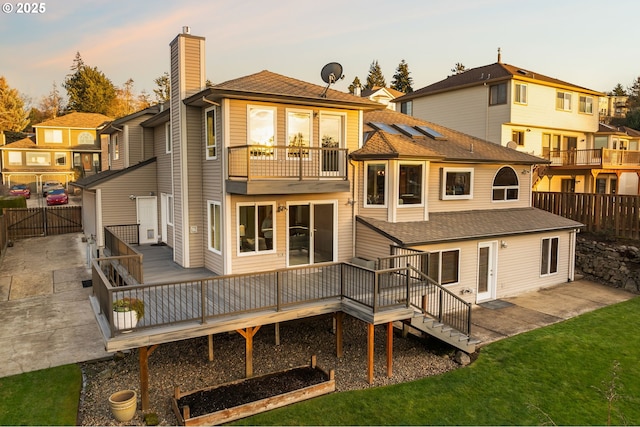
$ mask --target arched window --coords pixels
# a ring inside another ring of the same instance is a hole
[[[495,201],[503,201],[518,200],[519,183],[517,174],[511,167],[505,166],[498,171],[494,179],[492,188],[493,194],[492,199]]]
[[[84,131],[86,132],[81,132],[78,136],[78,144],[81,145],[94,144],[95,140],[94,136],[89,132]]]

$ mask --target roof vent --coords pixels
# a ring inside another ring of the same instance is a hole
[[[185,34],[190,34],[190,27],[188,26],[183,26],[182,29],[182,33]]]

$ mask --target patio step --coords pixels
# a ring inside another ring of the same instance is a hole
[[[475,352],[476,346],[480,341],[473,339],[468,335],[456,329],[449,325],[446,325],[432,318],[420,314],[411,318],[409,325],[414,328],[422,332],[426,333],[459,349],[467,353],[471,353]]]

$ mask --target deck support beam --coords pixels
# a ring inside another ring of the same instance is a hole
[[[387,348],[386,351],[387,373],[387,377],[391,378],[393,371],[392,367],[393,363],[392,357],[393,355],[393,322],[387,322],[387,340],[386,344]]]
[[[343,357],[343,328],[344,312],[338,312],[334,314],[334,319],[336,343],[336,357],[341,358]]]
[[[211,334],[209,335],[208,336],[208,358],[210,362],[213,362],[214,358],[214,354],[213,335]]]
[[[368,383],[373,385],[374,379],[374,325],[369,323],[367,325],[368,330],[367,335],[367,358],[368,362],[367,373]]]
[[[245,354],[245,375],[247,379],[253,376],[253,365],[252,361],[253,357],[253,338],[262,326],[260,325],[253,327],[248,327],[245,329],[238,329],[237,332],[245,338],[246,345],[245,346],[246,349]]]
[[[144,412],[149,410],[149,378],[148,359],[158,346],[157,344],[149,347],[144,346],[139,348],[139,371],[140,379],[141,401],[142,411]]]

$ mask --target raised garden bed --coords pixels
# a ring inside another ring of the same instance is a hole
[[[294,368],[261,376],[243,379],[219,385],[182,394],[177,386],[172,402],[172,406],[178,420],[179,424],[187,426],[210,425],[222,424],[335,391],[334,370],[327,372],[316,366],[316,357],[313,356],[309,365]]]

